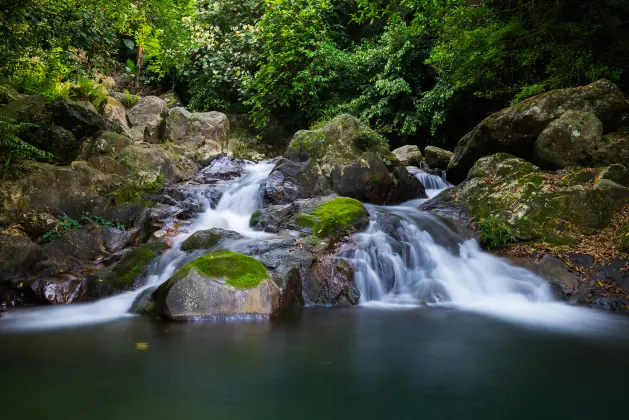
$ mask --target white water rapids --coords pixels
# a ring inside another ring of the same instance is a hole
[[[367,231],[354,235],[355,247],[343,255],[354,265],[362,306],[392,309],[400,309],[425,305],[439,305],[488,314],[507,320],[548,328],[584,332],[597,332],[610,326],[610,314],[566,305],[554,301],[546,282],[528,271],[482,251],[474,240],[464,240],[439,218],[416,208],[423,200],[414,200],[398,206],[367,206],[372,216]],[[164,282],[186,262],[187,255],[181,251],[181,243],[195,231],[216,227],[236,231],[246,237],[255,238],[269,236],[249,229],[250,216],[260,205],[260,190],[272,168],[274,163],[246,163],[242,177],[227,182],[223,194],[215,209],[208,204],[187,232],[174,238],[171,249],[162,255],[151,269],[144,286],[138,290],[121,294],[92,303],[11,311],[0,319],[0,329],[19,330],[45,329],[101,323],[132,316],[129,312],[134,301],[147,289],[154,288]],[[425,184],[428,197],[433,197],[450,185],[442,178],[411,167],[409,171]]]

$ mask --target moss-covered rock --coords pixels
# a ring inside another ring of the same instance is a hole
[[[46,121],[46,105],[44,99],[39,95],[29,95],[27,96],[22,96],[0,108],[0,116],[12,118],[19,121],[37,124]]]
[[[159,255],[159,249],[154,245],[145,244],[130,251],[111,269],[110,273],[107,277],[114,289],[119,290],[128,290],[133,288],[136,281],[146,273],[147,266]]]
[[[344,236],[355,232],[368,223],[369,218],[369,214],[363,205],[358,200],[347,198],[339,197],[326,202],[315,207],[312,213],[299,213],[296,219],[299,227],[309,229],[317,236],[323,237],[332,236]]]
[[[286,159],[297,164],[291,165],[276,166],[270,176],[265,191],[265,200],[271,204],[285,204],[299,198],[312,198],[314,191],[328,189],[323,177],[332,191],[340,195],[378,204],[391,204],[414,198],[425,197],[425,191],[422,184],[406,170],[404,166],[390,151],[386,139],[375,132],[351,115],[340,115],[315,130],[297,132],[291,140],[284,154]],[[292,192],[287,195],[280,194],[285,187]]]
[[[503,152],[531,161],[534,153],[534,145],[538,137],[550,123],[569,110],[583,111],[592,113],[601,121],[605,132],[617,131],[625,123],[629,110],[629,106],[622,92],[609,80],[601,80],[587,86],[551,91],[526,100],[489,116],[459,141],[448,169],[448,177],[452,182],[459,183],[465,179],[469,170],[481,157]]]
[[[616,163],[627,165],[629,162],[629,132],[615,132],[603,136],[602,141],[598,144],[596,148],[592,153],[592,162],[595,167],[610,165]]]
[[[198,231],[193,234],[182,243],[181,249],[184,251],[191,251],[201,249],[209,249],[214,247],[223,240],[228,239],[237,240],[243,238],[239,233],[227,230],[216,228],[210,228],[212,229]]]
[[[575,243],[580,235],[594,234],[609,225],[614,214],[629,202],[629,189],[609,179],[599,179],[609,172],[609,168],[597,169],[569,168],[555,172],[546,172],[523,160],[507,154],[497,154],[480,159],[471,170],[468,180],[456,187],[446,191],[423,205],[423,209],[446,214],[451,208],[463,208],[476,219],[492,218],[506,225],[517,239],[523,241],[544,241],[555,244],[566,244]]]
[[[320,237],[337,236],[344,236],[362,230],[369,224],[369,214],[363,205],[358,200],[331,195],[304,200],[297,200],[291,204],[271,206],[255,211],[250,220],[250,225],[253,229],[272,233],[276,233],[284,230],[300,232],[304,235],[316,235]]]
[[[260,261],[242,254],[231,252],[219,252],[195,259],[182,268],[171,278],[157,289],[153,295],[158,314],[165,318],[175,320],[184,320],[197,318],[240,315],[256,315],[269,316],[276,312],[279,302],[279,288],[269,278],[269,274]]]

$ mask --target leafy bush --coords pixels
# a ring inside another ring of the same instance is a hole
[[[511,228],[505,223],[494,217],[485,217],[479,219],[476,223],[479,229],[478,232],[480,236],[482,244],[485,248],[490,250],[493,249],[503,248],[509,244],[517,241],[517,238],[513,234]]]

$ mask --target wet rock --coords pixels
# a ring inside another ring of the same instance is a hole
[[[303,287],[306,297],[306,301],[310,304],[319,304],[341,306],[353,306],[358,304],[360,299],[360,292],[355,285],[354,280],[354,270],[347,261],[333,258],[324,258],[315,262],[311,269],[311,275],[306,277],[306,281]]]
[[[153,293],[157,312],[161,317],[172,320],[185,320],[231,316],[270,316],[277,312],[279,305],[279,289],[275,283],[269,279],[269,274],[262,264],[254,258],[231,252],[220,252],[198,258],[182,268],[172,277]]]
[[[459,183],[465,179],[469,170],[481,157],[503,152],[531,161],[533,157],[535,141],[550,123],[568,111],[582,111],[594,114],[602,123],[605,132],[613,132],[626,123],[629,110],[629,106],[622,93],[611,81],[601,80],[587,86],[551,91],[534,97],[493,114],[485,119],[459,142],[448,167],[448,175],[451,182]]]
[[[390,153],[387,141],[351,115],[340,115],[327,123],[319,130],[297,132],[291,140],[283,157],[302,166],[280,161],[269,177],[268,185],[265,189],[265,201],[272,204],[286,203],[290,199],[312,198],[305,196],[327,187],[321,180],[321,173],[327,181],[331,190],[340,195],[378,204],[391,204],[414,198],[425,197],[425,191],[422,184],[410,174],[398,159]],[[283,187],[287,188],[288,194],[280,194]]]
[[[51,265],[41,246],[38,245],[26,236],[18,232],[12,232],[5,230],[0,230],[0,283],[14,279],[18,279],[38,273]]]
[[[453,157],[453,152],[448,151],[434,146],[427,146],[424,151],[425,155],[425,161],[429,168],[433,169],[437,169],[446,170],[452,157]]]
[[[181,248],[184,251],[189,251],[201,249],[210,249],[216,246],[220,242],[224,240],[236,240],[244,238],[239,233],[232,231],[216,228],[197,231],[184,241]]]
[[[549,255],[545,255],[540,259],[533,257],[524,257],[508,256],[509,260],[532,271],[549,282],[553,287],[556,296],[564,300],[569,300],[572,295],[576,292],[580,284],[579,275],[570,269],[565,263],[558,259]]]
[[[546,129],[542,132],[535,143],[535,151],[536,161],[543,167],[551,169],[560,169],[570,166],[592,166],[592,152],[601,141],[603,132],[603,123],[592,113],[580,111],[568,111],[559,118],[550,123]]]
[[[332,191],[329,182],[323,174],[320,168],[313,160],[309,160],[302,162],[296,162],[283,158],[277,164],[267,179],[264,188],[264,200],[266,204],[274,205],[291,203],[296,200],[309,197],[316,197],[330,194]]]
[[[420,150],[418,146],[414,145],[406,145],[393,150],[392,153],[404,166],[415,166],[420,167],[424,159]]]

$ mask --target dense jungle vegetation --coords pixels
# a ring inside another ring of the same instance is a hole
[[[604,77],[612,80],[624,90],[629,90],[629,6],[625,0],[374,0],[33,0],[24,2],[0,0],[0,82],[24,93],[37,93],[50,100],[62,95],[81,96],[98,103],[98,80],[112,75],[119,90],[141,93],[175,90],[190,110],[248,113],[262,141],[273,141],[281,127],[291,130],[303,128],[342,112],[352,113],[389,138],[392,144],[455,144],[462,134],[492,111],[550,89],[581,85]],[[18,143],[21,128],[3,120],[1,148],[26,148]]]

